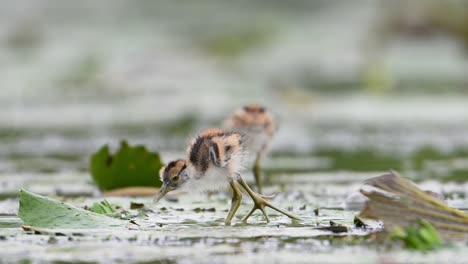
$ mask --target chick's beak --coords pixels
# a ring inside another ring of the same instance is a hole
[[[154,205],[155,204],[161,199],[169,192],[175,189],[174,187],[170,186],[162,186],[159,192],[155,197],[153,201]]]

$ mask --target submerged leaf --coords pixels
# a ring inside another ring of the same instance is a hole
[[[79,208],[53,199],[29,192],[22,189],[20,191],[20,203],[18,215],[24,223],[25,225],[29,226],[47,228],[60,228],[64,229],[87,228],[101,228],[124,227],[128,224],[123,221],[115,219]]]
[[[130,146],[123,140],[119,149],[114,155],[110,155],[108,145],[105,146],[91,156],[90,165],[90,171],[93,178],[98,187],[102,190],[111,190],[121,188],[136,186],[143,186],[160,187],[162,184],[158,176],[159,170],[163,166],[158,153],[148,152],[144,146]]]
[[[468,239],[468,215],[456,209],[449,207],[443,202],[420,189],[411,181],[402,177],[392,171],[391,173],[378,177],[370,179],[366,183],[387,192],[385,193],[378,191],[360,191],[370,199],[366,204],[365,208],[361,211],[360,216],[382,220],[386,230],[392,230],[397,227],[401,227],[414,226],[419,224],[421,220],[426,221],[437,230],[443,239],[451,240]]]

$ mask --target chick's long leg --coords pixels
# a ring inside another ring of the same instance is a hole
[[[261,160],[261,155],[259,152],[256,157],[256,158],[253,169],[253,174],[255,178],[256,183],[258,192],[260,194],[262,193],[261,174],[261,168],[260,164]]]
[[[231,206],[225,221],[225,225],[230,225],[231,223],[231,221],[239,207],[242,199],[242,195],[240,190],[238,186],[235,182],[231,180],[229,183],[233,191]]]
[[[285,212],[282,210],[274,206],[269,203],[260,195],[252,191],[251,189],[242,177],[239,174],[238,180],[239,184],[245,189],[252,199],[254,203],[254,206],[248,214],[248,215],[244,217],[243,222],[246,222],[249,217],[257,210],[261,210],[267,221],[268,222],[269,222],[269,218],[265,210],[265,207],[269,207],[287,216],[292,219],[298,219],[297,217]]]

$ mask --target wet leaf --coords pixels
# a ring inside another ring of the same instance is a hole
[[[90,165],[90,171],[93,178],[98,187],[102,190],[111,190],[121,188],[136,186],[141,186],[160,187],[162,184],[158,176],[159,170],[163,166],[158,153],[148,152],[144,146],[129,146],[126,141],[122,141],[120,148],[115,154],[110,155],[108,145],[105,146],[91,156]]]
[[[20,190],[20,205],[18,215],[24,223],[24,225],[45,228],[60,228],[65,229],[88,228],[103,228],[122,227],[126,226],[126,222],[115,219],[79,208],[59,201],[23,190]]]

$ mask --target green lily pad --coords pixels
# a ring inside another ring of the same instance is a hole
[[[110,190],[135,186],[143,186],[160,187],[162,184],[159,177],[159,171],[163,164],[158,153],[148,152],[144,146],[129,146],[127,142],[122,141],[120,148],[115,154],[110,155],[108,145],[104,146],[97,152],[91,156],[90,165],[90,171],[93,178],[98,187],[102,190]]]
[[[126,222],[89,211],[67,204],[63,202],[36,194],[20,189],[20,203],[18,215],[24,223],[24,225],[37,227],[48,228],[76,229],[91,228],[101,228],[124,227],[128,224]]]

